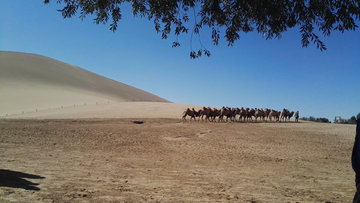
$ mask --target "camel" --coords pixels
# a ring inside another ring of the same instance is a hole
[[[255,116],[255,110],[253,108],[249,111],[248,112],[247,117],[247,121],[251,120],[252,122],[252,116]]]
[[[232,111],[231,121],[238,121],[236,119],[236,115],[238,115],[240,110],[239,108],[233,108]]]
[[[269,117],[270,109],[266,108],[264,111],[263,120],[266,121]]]
[[[246,120],[249,108],[244,109],[243,106],[240,110],[239,115],[239,121],[243,121],[242,120],[243,117],[245,122]]]
[[[271,110],[269,114],[269,116],[270,122],[272,118],[274,118],[274,122],[279,121],[280,116],[281,112],[282,111]]]
[[[227,107],[225,108],[224,106],[220,111],[219,119],[219,123],[220,121],[224,121],[225,122],[223,118],[225,115],[226,117],[226,121],[227,123],[229,116],[231,120],[233,116],[233,112],[231,108]]]
[[[294,111],[291,111],[289,115],[288,114],[288,119],[290,123],[290,118],[294,115]]]
[[[238,108],[233,108],[232,122],[233,121],[237,121],[236,116],[239,115],[240,115],[240,109]]]
[[[195,112],[194,107],[191,111],[188,107],[183,113],[182,116],[182,120],[185,121],[186,121],[186,116],[190,116],[191,117],[190,120],[190,122],[193,117],[196,122],[195,115],[196,110]]]
[[[201,110],[200,117],[203,122],[203,118],[205,115],[205,121],[210,121],[211,113],[212,111],[210,107],[203,107],[202,112]]]
[[[220,110],[219,110],[215,108],[214,107],[211,111],[211,115],[212,121],[215,121],[216,123],[216,117],[220,116]]]
[[[280,119],[281,111],[275,111],[277,112],[276,116],[276,120],[279,121]]]
[[[198,121],[200,121],[200,116],[202,115],[202,111],[204,110],[200,109],[197,111],[195,111],[195,117],[199,117]],[[195,118],[195,120],[196,120],[196,119]]]
[[[289,115],[290,114],[289,110],[284,108],[281,114],[281,118],[284,122],[284,119],[286,122],[286,119]]]
[[[239,121],[243,120],[248,122],[253,120],[253,115],[255,118],[255,122],[259,118],[260,121],[265,121],[274,119],[274,122],[281,121],[281,118],[285,122],[293,117],[295,111],[290,111],[284,108],[283,111],[279,111],[271,109],[264,109],[266,110],[255,108],[250,109],[248,108],[244,109],[244,107],[239,108],[235,108],[223,107],[220,109],[206,107],[205,106],[197,111],[193,107],[192,109],[188,108],[183,112],[182,117],[183,121],[186,121],[186,117],[190,115],[190,123],[192,118],[196,121],[196,117],[200,117],[197,121],[204,120],[204,115],[206,121],[216,122],[216,117],[219,117],[217,122],[227,122],[230,117],[230,121],[237,121],[236,115],[239,115]],[[224,116],[226,116],[226,121],[224,120]]]
[[[287,109],[284,108],[281,114],[281,116],[282,120],[286,122],[287,118],[289,121],[290,123],[290,119],[294,114],[294,113],[292,110],[291,112]]]
[[[255,117],[255,121],[257,121],[258,116],[260,118],[260,122],[264,116],[264,112],[263,109],[257,109],[256,107],[254,117]]]

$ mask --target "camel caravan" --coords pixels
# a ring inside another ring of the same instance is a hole
[[[290,118],[294,116],[294,111],[290,111],[284,108],[282,112],[277,110],[269,109],[262,109],[254,108],[256,109],[250,108],[252,109],[246,108],[247,109],[241,108],[234,108],[224,107],[220,109],[207,107],[203,107],[197,111],[193,108],[192,109],[188,108],[183,112],[182,116],[182,120],[186,122],[186,117],[189,116],[191,121],[193,119],[198,121],[202,120],[203,121],[216,122],[216,120],[219,122],[238,121],[239,122],[253,122],[251,121],[260,122],[277,122],[286,121],[290,122]]]

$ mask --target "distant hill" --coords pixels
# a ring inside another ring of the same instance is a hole
[[[43,56],[34,54],[4,51],[0,51],[0,114],[24,111],[28,109],[36,109],[57,107],[61,106],[100,102],[106,102],[109,100],[121,102],[130,101],[138,101],[169,102],[160,97],[134,87],[113,80],[99,75],[78,67]]]

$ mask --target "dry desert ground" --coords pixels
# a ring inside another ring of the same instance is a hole
[[[0,165],[0,202],[254,202],[351,202],[355,190],[354,173],[351,167],[350,158],[355,132],[355,125],[324,124],[307,122],[273,123],[268,122],[254,123],[229,122],[225,123],[205,122],[182,122],[180,118],[79,118],[75,119],[0,119]],[[142,120],[143,124],[132,123],[135,120]]]

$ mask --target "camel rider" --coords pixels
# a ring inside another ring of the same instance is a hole
[[[297,111],[294,116],[295,118],[295,122],[298,122],[299,115],[299,111]]]
[[[351,160],[352,164],[352,167],[355,173],[356,192],[353,201],[353,203],[360,203],[360,119],[359,119],[357,120],[356,121],[357,125],[356,130],[355,140],[353,148]]]

